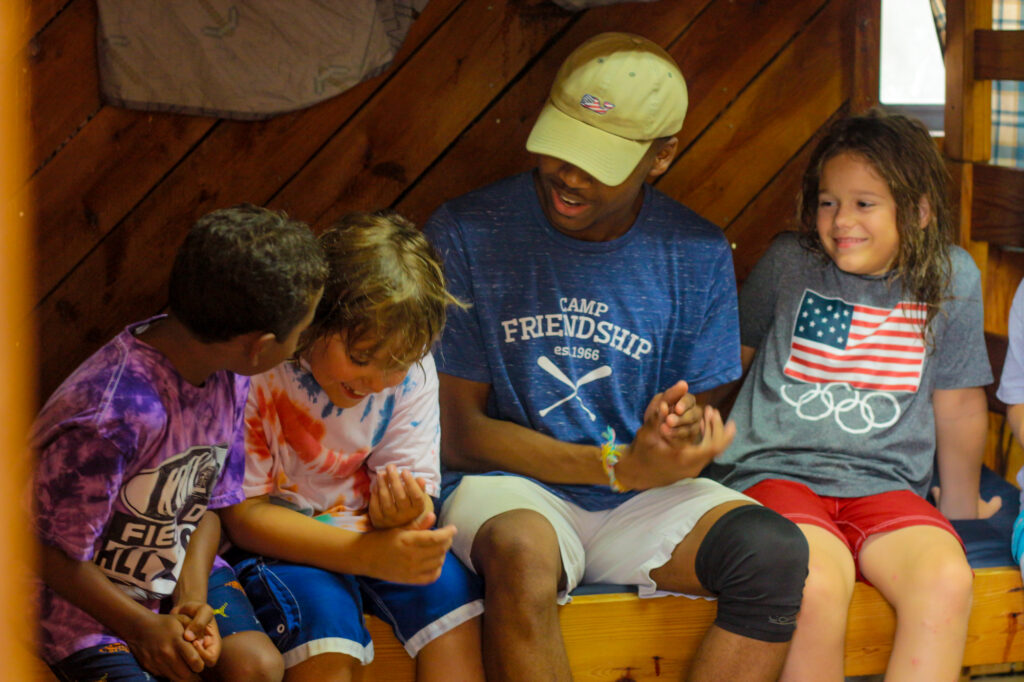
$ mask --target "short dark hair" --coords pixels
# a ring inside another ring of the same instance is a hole
[[[348,347],[364,340],[373,341],[373,348],[367,349],[373,356],[382,350],[389,354],[390,364],[395,367],[408,365],[423,358],[439,336],[445,323],[447,305],[466,306],[447,291],[441,262],[435,251],[420,231],[409,221],[396,212],[385,210],[374,212],[352,212],[344,216],[319,237],[330,266],[330,275],[314,318],[300,342],[300,355],[317,340],[339,333]]]
[[[313,297],[323,287],[328,271],[323,252],[315,236],[306,224],[290,218],[285,214],[246,203],[229,208],[215,210],[203,216],[192,226],[178,251],[172,270],[169,287],[169,309],[194,334],[204,342],[221,342],[249,332],[273,333],[279,341],[285,339],[306,314]]]

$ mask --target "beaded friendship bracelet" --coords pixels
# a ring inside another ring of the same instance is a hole
[[[609,480],[609,487],[618,492],[625,492],[628,490],[616,479],[615,468],[623,453],[623,446],[615,444],[615,433],[613,428],[609,426],[602,433],[602,437],[606,439],[602,444],[600,458],[602,466]]]

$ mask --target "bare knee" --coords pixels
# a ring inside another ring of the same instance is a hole
[[[253,652],[250,656],[240,659],[236,659],[226,666],[218,665],[216,669],[220,679],[225,681],[238,680],[243,680],[255,682],[280,682],[284,675],[284,664],[279,654],[273,657],[262,653]]]
[[[801,612],[816,611],[845,614],[846,608],[852,597],[854,582],[838,567],[831,562],[827,561],[816,560],[812,554],[804,587]]]
[[[928,604],[939,611],[955,613],[969,610],[973,597],[973,573],[965,558],[952,556],[933,562],[925,561],[909,582],[909,591],[916,597],[916,601]]]
[[[800,527],[808,539],[810,548],[808,564],[808,573],[804,586],[800,615],[801,627],[805,630],[813,630],[817,628],[828,628],[828,632],[841,636],[845,631],[847,615],[855,584],[856,574],[853,557],[847,546],[832,533],[817,526],[809,525]]]
[[[973,595],[973,572],[965,557],[958,557],[940,565],[934,580],[935,584],[944,588],[942,597],[953,598],[958,596],[969,601]]]
[[[231,635],[225,639],[221,657],[213,671],[214,679],[226,681],[243,680],[255,682],[280,682],[284,675],[284,663],[281,655],[267,636],[259,632],[244,632]]]
[[[481,527],[474,539],[471,554],[473,564],[483,577],[490,596],[495,586],[500,586],[500,591],[519,602],[554,603],[562,573],[561,559],[556,534],[550,523],[541,514],[528,510],[515,510],[492,518]]]

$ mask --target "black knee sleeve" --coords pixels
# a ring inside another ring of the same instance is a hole
[[[716,625],[732,633],[766,642],[784,642],[791,639],[800,605],[804,583],[808,572],[808,544],[797,526],[771,510],[758,505],[746,505],[729,510],[710,528],[697,553],[695,563],[696,574],[702,585],[719,598]]]

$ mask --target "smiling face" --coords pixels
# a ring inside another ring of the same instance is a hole
[[[368,395],[400,384],[408,372],[409,366],[394,366],[387,348],[378,349],[375,356],[372,350],[376,344],[372,341],[356,341],[350,349],[340,333],[315,340],[306,354],[312,374],[336,407],[347,408],[356,406]]]
[[[896,203],[887,185],[867,160],[860,155],[844,152],[828,160],[823,166],[819,186],[816,223],[818,234],[825,251],[842,271],[859,275],[883,275],[892,269],[898,257],[900,244]]]
[[[538,155],[535,178],[535,188],[543,211],[551,226],[568,236],[585,241],[607,241],[617,238],[630,229],[643,203],[643,183],[664,173],[668,168],[675,153],[677,142],[675,137],[665,141],[655,141],[633,171],[622,184],[614,186],[605,185],[577,166],[551,156]]]

